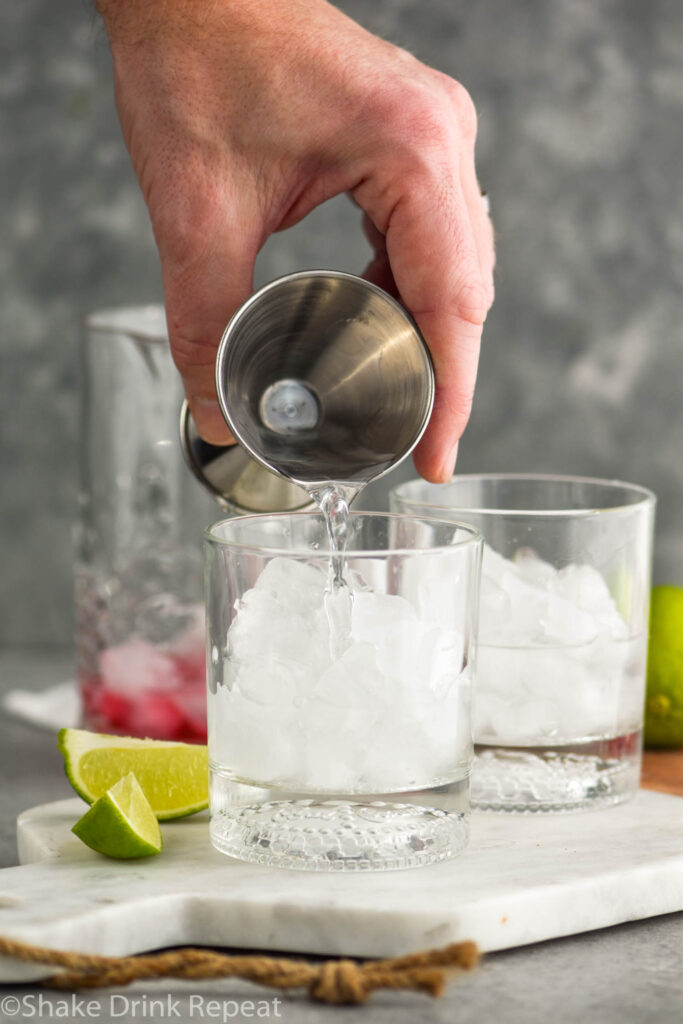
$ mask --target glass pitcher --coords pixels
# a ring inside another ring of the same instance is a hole
[[[205,645],[201,538],[205,527],[216,517],[216,505],[188,473],[178,440],[178,416],[183,397],[181,381],[170,354],[163,306],[147,306],[97,312],[86,317],[82,345],[81,483],[76,543],[75,589],[77,666],[84,727],[98,731],[201,743],[206,742]]]

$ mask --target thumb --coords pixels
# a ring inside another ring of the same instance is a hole
[[[161,251],[165,301],[170,343],[173,359],[182,377],[186,395],[198,432],[205,441],[215,444],[228,444],[233,440],[218,405],[215,384],[215,365],[217,348],[228,321],[237,309],[252,294],[254,265],[259,246],[253,233],[249,233],[242,224],[219,225],[216,218],[208,239],[197,235],[189,240],[174,240]]]

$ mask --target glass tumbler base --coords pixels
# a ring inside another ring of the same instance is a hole
[[[641,732],[636,732],[620,737],[567,746],[537,748],[475,746],[471,796],[472,807],[481,810],[523,813],[568,812],[599,808],[624,802],[634,795],[639,785],[641,762]]]
[[[423,805],[419,800],[431,802],[432,792],[394,794],[395,799],[361,795],[345,798],[283,793],[288,798],[258,800],[258,795],[276,796],[276,791],[253,787],[255,802],[244,802],[245,792],[251,787],[212,777],[212,813],[210,829],[211,841],[217,850],[239,859],[268,866],[319,871],[360,871],[401,869],[423,866],[447,860],[460,854],[468,843],[468,814],[460,810]],[[217,782],[222,789],[232,786],[239,792],[239,803],[223,799],[217,808],[215,798]],[[468,790],[468,779],[441,789],[448,791],[448,805],[455,804],[453,788]]]

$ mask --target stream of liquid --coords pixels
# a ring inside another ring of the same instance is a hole
[[[338,660],[349,645],[352,625],[353,593],[344,574],[344,556],[349,534],[350,505],[362,488],[332,482],[322,487],[311,490],[311,496],[322,513],[329,538],[331,554],[330,558],[328,583],[325,594],[324,605],[330,629],[330,655],[333,660]]]

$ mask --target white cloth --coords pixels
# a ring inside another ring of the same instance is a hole
[[[75,727],[79,724],[80,706],[78,691],[75,681],[69,680],[38,692],[34,692],[17,689],[9,691],[3,697],[3,708],[16,717],[44,729],[53,730],[64,727]]]

